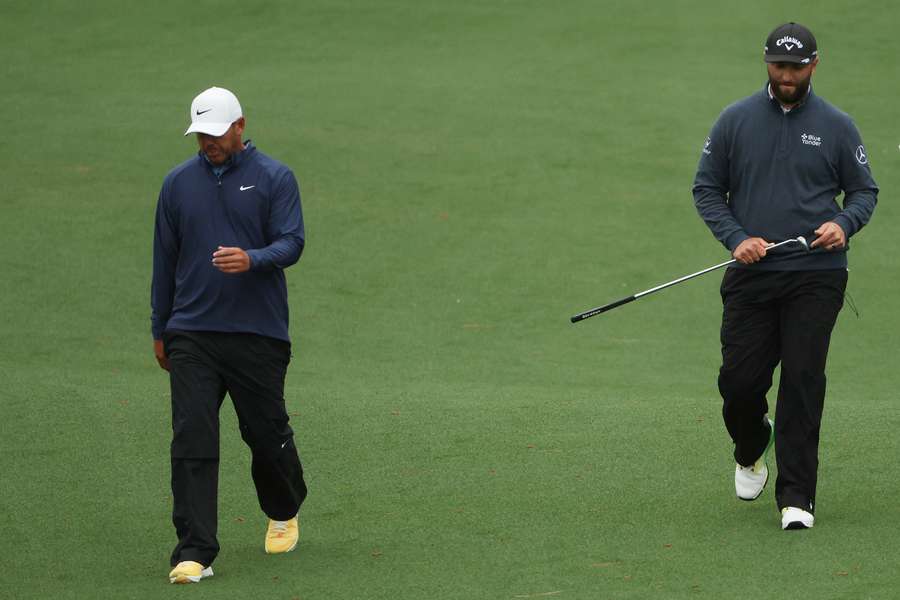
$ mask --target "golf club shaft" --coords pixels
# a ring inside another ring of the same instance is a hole
[[[732,258],[731,260],[712,266],[702,270],[659,285],[649,289],[593,309],[588,310],[571,317],[571,322],[575,323],[597,315],[645,296],[688,280],[732,264],[738,261]],[[770,244],[766,246],[766,251],[791,243],[796,243],[798,239],[790,239],[777,243]]]
[[[730,260],[716,265],[657,286],[599,307],[594,308],[571,317],[571,322],[575,323],[597,315],[666,288],[688,280],[734,263],[737,259]]]

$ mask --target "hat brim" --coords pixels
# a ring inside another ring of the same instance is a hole
[[[193,122],[185,132],[184,135],[186,136],[192,133],[201,133],[216,137],[222,136],[230,127],[232,123]]]
[[[765,55],[764,60],[768,63],[786,62],[802,64],[808,64],[812,63],[815,57],[805,57],[794,55]]]

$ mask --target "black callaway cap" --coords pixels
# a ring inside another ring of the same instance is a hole
[[[810,30],[802,25],[791,22],[779,26],[772,31],[767,38],[764,53],[764,59],[766,63],[781,62],[787,62],[807,64],[813,62],[817,55],[817,44],[815,38]]]

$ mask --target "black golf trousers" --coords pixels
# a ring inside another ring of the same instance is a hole
[[[760,457],[768,441],[769,429],[763,418],[768,411],[766,395],[772,384],[774,369],[781,363],[775,418],[775,447],[777,468],[776,499],[779,509],[789,506],[814,511],[817,478],[819,434],[826,387],[825,368],[831,333],[842,305],[848,275],[846,270],[802,271],[765,271],[733,268],[726,271],[721,286],[723,313],[721,336],[723,361],[717,382],[723,401],[723,416],[726,427],[735,445],[734,455],[736,462],[747,467]]]
[[[164,335],[165,350],[169,360],[172,403],[171,485],[173,496],[173,522],[179,542],[171,556],[171,565],[188,559],[209,566],[218,554],[217,527],[217,494],[219,455],[219,411],[226,392],[230,395],[237,414],[241,436],[252,451],[251,474],[262,511],[271,519],[288,520],[296,515],[307,494],[303,471],[295,445],[283,397],[284,381],[290,357],[290,344],[284,341],[252,334],[234,333],[171,331]]]

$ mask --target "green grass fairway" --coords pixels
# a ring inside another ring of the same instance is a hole
[[[296,600],[591,599],[891,599],[900,590],[897,333],[898,142],[897,2],[716,2],[351,0],[146,2],[6,0],[0,8],[4,134],[0,191],[0,599],[143,599],[174,598]],[[822,60],[814,80],[817,93],[852,115],[863,135],[882,195],[872,223],[853,239],[849,290],[861,316],[843,311],[831,344],[815,529],[783,534],[774,502],[774,481],[756,503],[733,498],[731,443],[721,422],[717,388],[720,273],[703,277],[577,325],[568,323],[573,314],[727,259],[694,210],[690,189],[703,140],[721,108],[765,84],[762,47],[769,29],[788,19],[804,22],[817,34]],[[219,513],[221,550],[214,578],[188,588],[167,584],[168,557],[176,538],[170,522],[168,381],[153,359],[148,325],[153,217],[159,186],[167,170],[196,151],[194,138],[182,138],[192,96],[212,84],[234,89],[246,110],[248,138],[295,170],[301,185],[308,240],[303,260],[288,271],[295,347],[286,393],[311,491],[302,515],[302,540],[294,554],[271,557],[262,553],[264,527],[231,404],[224,405]]]

